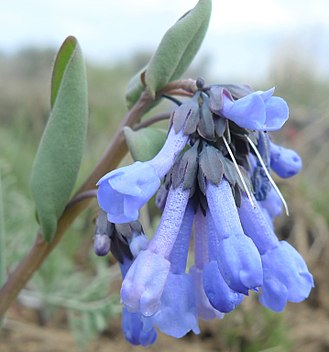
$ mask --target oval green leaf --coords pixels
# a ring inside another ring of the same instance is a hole
[[[166,32],[148,65],[145,76],[145,83],[153,96],[168,83],[180,77],[186,70],[192,61],[199,49],[201,45],[207,30],[210,18],[212,4],[211,0],[199,0],[196,6],[179,20]]]
[[[154,128],[150,127],[149,128],[145,128],[135,131],[128,127],[125,127],[123,130],[124,134],[127,144],[129,150],[132,156],[135,161],[144,161],[151,160],[160,150],[164,144],[167,136],[167,131],[163,129]]]
[[[58,53],[53,71],[51,96],[52,108],[49,119],[39,145],[32,169],[31,180],[31,189],[36,205],[37,216],[46,240],[50,241],[56,230],[58,219],[62,214],[73,189],[81,163],[86,136],[88,116],[87,81],[84,60],[77,40],[70,36],[64,42]]]

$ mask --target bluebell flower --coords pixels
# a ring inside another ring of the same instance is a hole
[[[272,186],[270,190],[268,193],[266,198],[262,201],[258,201],[258,203],[265,214],[265,216],[269,218],[271,223],[272,223],[274,219],[282,214],[282,210],[283,206],[282,207],[282,202],[276,191],[275,191],[273,187]]]
[[[217,259],[219,269],[229,287],[233,290],[247,295],[249,289],[256,289],[262,285],[263,279],[261,260],[260,256],[252,240],[244,234],[239,218],[237,210],[232,194],[231,189],[227,181],[224,178],[221,183],[217,186],[209,182],[207,185],[207,192],[206,194],[210,213],[212,217],[220,239],[218,245],[220,248]]]
[[[147,346],[153,344],[157,338],[157,334],[154,328],[152,327],[146,330],[145,330],[143,321],[142,320],[142,315],[139,313],[134,313],[127,310],[127,308],[123,307],[122,314],[122,329],[125,337],[127,341],[134,345],[140,345]],[[123,263],[120,263],[120,267],[123,279],[124,278],[132,263],[132,261],[125,257]]]
[[[231,120],[237,124],[238,126],[252,130],[267,131],[279,130],[289,117],[289,111],[287,103],[280,97],[273,96],[274,88],[264,91],[260,91],[254,92],[243,97],[237,100],[234,100],[229,92],[223,89],[222,98],[222,107],[221,114],[226,118]]]
[[[266,307],[276,312],[280,312],[285,308],[287,301],[298,303],[306,299],[309,295],[311,290],[314,286],[313,278],[309,271],[305,262],[299,253],[288,243],[284,241],[280,241],[278,246],[266,252],[262,256],[262,261],[264,273],[264,284],[261,291],[260,302]]]
[[[238,211],[239,217],[244,231],[247,236],[250,237],[257,248],[260,254],[264,254],[267,251],[277,247],[279,242],[275,234],[271,225],[261,209],[260,205],[255,201],[255,207],[252,207],[249,200],[246,196],[242,196],[241,205]]]
[[[287,302],[299,302],[307,298],[314,284],[305,262],[295,249],[284,241],[279,241],[274,231],[274,219],[282,213],[282,203],[287,210],[286,203],[270,174],[272,170],[282,177],[290,177],[299,172],[302,166],[301,159],[294,151],[280,147],[271,142],[269,134],[264,132],[279,129],[288,117],[288,106],[282,98],[273,96],[274,88],[264,92],[253,92],[250,88],[231,85],[205,86],[201,79],[196,84],[198,90],[192,99],[180,105],[171,115],[171,127],[165,144],[157,156],[146,162],[138,162],[109,173],[99,180],[98,202],[106,214],[97,223],[94,247],[97,253],[104,255],[110,250],[120,263],[123,279],[120,295],[124,306],[122,323],[126,339],[132,343],[147,346],[156,340],[156,329],[177,339],[192,331],[199,334],[198,319],[209,320],[216,318],[221,319],[239,305],[251,290],[258,292],[261,304],[277,312],[283,310]],[[135,221],[138,217],[140,208],[158,191],[155,202],[162,213],[161,220],[150,242],[142,233],[141,225]],[[194,227],[194,263],[187,271],[187,261],[190,239]],[[115,222],[110,227],[108,221]]]
[[[153,238],[150,242],[146,250],[141,251],[133,263],[122,284],[121,293],[121,298],[123,303],[130,311],[139,312],[146,316],[151,316],[159,310],[162,294],[166,283],[170,268],[170,264],[169,257],[179,232],[183,219],[189,196],[189,190],[183,190],[181,186],[176,189],[171,188],[161,220],[156,232]]]
[[[172,166],[178,155],[187,143],[188,137],[180,130],[177,134],[172,127],[164,145],[158,154],[151,160],[147,162],[141,162],[137,161],[131,165],[112,171],[102,177],[97,184],[99,186],[97,196],[98,202],[100,206],[107,214],[109,221],[115,223],[127,223],[138,219],[139,209],[153,196],[160,186],[161,180],[166,174]]]
[[[256,203],[256,208],[252,208],[247,198],[243,197],[239,213],[242,225],[247,235],[250,236],[257,247],[261,255],[264,277],[260,298],[260,302],[265,306],[277,312],[282,311],[288,301],[295,302],[300,302],[307,298],[314,284],[312,276],[309,272],[305,262],[298,252],[287,242],[278,240],[272,228],[268,223],[260,208]]]
[[[206,216],[207,222],[208,246],[208,256],[209,262],[204,264],[203,271],[203,279],[204,289],[211,305],[219,311],[224,313],[228,313],[236,308],[244,299],[244,295],[231,289],[226,282],[221,272],[220,272],[217,260],[221,255],[221,238],[215,226],[214,222],[210,213],[208,212]]]
[[[194,286],[194,291],[196,298],[197,309],[199,318],[206,321],[211,320],[216,318],[221,319],[224,317],[224,313],[217,310],[210,302],[205,291],[204,286],[204,267],[209,263],[208,248],[208,243],[207,224],[204,216],[200,208],[199,208],[195,216],[194,231],[194,248],[195,264],[191,266],[189,272],[192,278]]]
[[[188,251],[191,233],[194,214],[193,208],[190,203],[186,208],[178,236],[170,253],[169,259],[171,264],[170,270],[161,298],[159,309],[153,316],[144,318],[144,323],[151,327],[155,326],[162,332],[174,337],[179,338],[185,335],[191,330],[197,334],[200,332],[198,325],[197,309],[193,287],[193,283],[192,278],[189,274],[185,273],[187,260]]]
[[[279,176],[283,178],[288,178],[293,176],[299,173],[302,167],[302,160],[298,154],[294,150],[285,148],[277,145],[272,142],[270,144],[270,150],[271,154],[270,158],[270,165],[273,171]]]

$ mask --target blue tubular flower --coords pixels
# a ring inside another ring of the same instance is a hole
[[[157,338],[157,334],[154,328],[148,329],[148,331],[145,331],[143,322],[142,317],[140,313],[134,313],[130,312],[124,307],[122,311],[122,327],[125,337],[127,341],[134,345],[140,345],[147,346],[153,344]],[[132,261],[125,257],[123,263],[119,263],[123,279],[126,275],[126,274],[132,263]]]
[[[132,344],[135,345],[149,346],[155,342],[157,338],[157,333],[154,328],[150,330],[145,331],[143,322],[142,317],[140,313],[134,313],[130,312],[123,306],[122,315],[122,327],[126,340]]]
[[[227,313],[233,310],[243,301],[244,295],[234,291],[227,285],[218,267],[217,256],[220,255],[220,237],[219,237],[211,216],[208,211],[206,218],[207,218],[208,231],[208,250],[209,262],[204,265],[203,272],[203,283],[205,292],[212,306],[221,312]]]
[[[271,191],[269,191],[265,200],[261,201],[258,202],[264,212],[269,216],[271,220],[275,220],[274,219],[282,214],[282,208],[283,208],[281,199],[272,186],[270,190]]]
[[[160,331],[174,337],[179,338],[183,336],[191,330],[197,334],[200,332],[198,325],[197,310],[193,288],[193,284],[191,276],[185,273],[188,252],[194,212],[191,204],[189,204],[186,209],[181,227],[173,248],[170,254],[171,267],[161,299],[161,304],[158,312],[151,317],[144,319],[145,323],[158,327]]]
[[[219,185],[215,185],[210,182],[207,183],[206,195],[210,212],[219,236],[220,236],[219,246],[220,250],[217,257],[218,266],[221,273],[228,286],[233,290],[247,295],[249,289],[255,289],[262,285],[263,281],[263,274],[262,270],[261,259],[256,247],[251,239],[244,234],[230,187],[227,181],[224,178]]]
[[[161,297],[168,277],[170,267],[169,256],[175,242],[180,229],[187,204],[189,196],[189,190],[183,190],[181,186],[176,189],[171,188],[168,197],[166,205],[159,225],[156,232],[147,249],[140,252],[128,272],[122,284],[121,293],[122,302],[130,311],[139,312],[146,316],[151,316],[159,310]]]
[[[287,104],[282,98],[273,96],[274,88],[264,92],[259,91],[249,94],[235,101],[228,92],[224,90],[222,94],[222,110],[221,112],[224,117],[231,120],[241,127],[253,130],[268,131],[279,130],[288,118],[289,112]]]
[[[313,278],[308,269],[305,262],[299,253],[288,243],[284,241],[280,241],[278,246],[262,255],[262,260],[264,272],[264,285],[263,285],[260,297],[260,302],[266,307],[276,312],[282,311],[288,301],[297,303],[302,301],[308,297],[314,284]]]
[[[250,237],[256,246],[260,254],[264,254],[265,252],[274,248],[278,246],[279,242],[271,226],[257,202],[255,202],[255,208],[252,207],[249,200],[246,196],[242,196],[241,205],[238,211],[241,223],[245,234]]]
[[[270,144],[271,156],[270,166],[277,175],[283,178],[288,178],[293,176],[299,173],[302,167],[302,161],[299,155],[293,150],[282,147],[275,144],[271,142]]]
[[[204,289],[203,271],[204,267],[208,262],[208,249],[207,226],[205,218],[200,208],[195,215],[194,231],[195,229],[194,242],[195,264],[191,267],[189,272],[192,278],[196,297],[196,301],[199,319],[200,318],[207,321],[215,318],[222,319],[224,316],[224,314],[216,309],[211,305],[207,296]]]
[[[99,187],[97,196],[99,205],[107,214],[109,221],[115,223],[125,223],[137,220],[139,209],[153,196],[160,186],[161,180],[170,169],[178,155],[187,143],[188,137],[181,130],[176,134],[173,128],[169,132],[166,142],[158,154],[151,160],[147,162],[136,162],[131,165],[112,171],[101,178],[97,184]]]

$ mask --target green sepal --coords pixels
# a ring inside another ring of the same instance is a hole
[[[51,98],[52,109],[35,157],[31,175],[31,188],[36,207],[37,216],[44,236],[47,241],[51,240],[57,228],[57,221],[62,214],[68,201],[76,181],[81,162],[86,136],[88,117],[87,81],[84,60],[78,42],[74,37],[68,37],[62,45],[57,55],[53,72]]]
[[[211,0],[199,0],[196,6],[179,20],[166,32],[153,56],[148,64],[145,76],[145,84],[153,96],[168,83],[178,78],[186,71],[199,49],[201,45],[207,30],[210,18],[212,4]]]
[[[163,129],[149,127],[145,128],[135,131],[129,127],[125,127],[123,130],[124,134],[127,144],[129,150],[132,156],[135,161],[144,161],[151,160],[160,150],[164,144],[167,136],[167,131]]]

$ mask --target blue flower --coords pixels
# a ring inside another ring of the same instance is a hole
[[[298,154],[293,150],[282,147],[275,144],[271,142],[270,145],[270,150],[271,154],[270,165],[273,171],[279,176],[283,178],[288,178],[293,176],[299,173],[302,167],[302,160]]]
[[[140,313],[134,313],[127,310],[127,308],[123,307],[122,314],[122,329],[125,337],[127,341],[134,345],[140,345],[147,346],[153,344],[156,340],[157,334],[154,328],[149,329],[145,332],[144,324],[142,320],[142,317]],[[132,263],[132,261],[125,257],[123,263],[120,263],[120,267],[123,279],[124,278]]]
[[[282,214],[282,210],[283,206],[282,207],[282,202],[276,191],[275,191],[273,187],[271,187],[271,188],[267,195],[266,199],[262,201],[258,201],[258,203],[265,214],[271,219],[271,224],[274,219]]]
[[[309,295],[311,290],[314,286],[313,278],[309,271],[305,262],[299,253],[288,243],[284,241],[280,241],[278,246],[266,252],[262,256],[262,261],[264,273],[264,284],[261,291],[260,302],[266,307],[276,312],[282,311],[285,307],[287,301],[298,303],[306,299]]]
[[[221,257],[221,239],[215,227],[214,222],[208,211],[206,216],[207,220],[208,248],[208,254],[209,262],[204,264],[203,271],[203,283],[205,292],[212,306],[221,312],[228,313],[236,308],[244,299],[244,295],[231,289],[226,282],[221,272],[220,272],[217,260],[220,255]]]
[[[157,333],[154,328],[146,331],[144,327],[144,323],[143,323],[141,313],[134,313],[130,312],[123,306],[122,315],[122,327],[126,340],[132,344],[135,345],[149,346],[155,342],[157,338]]]
[[[138,219],[139,209],[153,196],[160,186],[161,180],[170,169],[178,155],[187,143],[188,137],[181,130],[176,134],[173,128],[169,132],[166,142],[158,154],[151,160],[147,162],[136,162],[131,165],[112,171],[102,177],[97,184],[99,187],[97,197],[99,205],[107,214],[109,221],[115,223],[127,223]]]
[[[169,259],[171,264],[170,270],[161,298],[160,306],[158,310],[153,316],[144,318],[145,325],[154,326],[163,332],[171,336],[178,338],[182,337],[191,330],[196,334],[200,333],[198,325],[197,309],[193,287],[192,277],[185,273],[190,239],[194,214],[192,205],[188,204],[180,227],[178,236],[170,253]]]
[[[195,265],[191,266],[189,272],[192,278],[194,286],[194,292],[196,297],[196,301],[198,313],[199,318],[206,321],[211,320],[215,318],[222,319],[225,314],[217,310],[210,302],[205,291],[204,278],[204,267],[209,263],[208,248],[209,248],[208,243],[207,224],[204,216],[200,208],[199,208],[195,216],[194,229],[194,247]]]
[[[196,334],[200,333],[198,325],[197,308],[194,294],[192,277],[187,273],[175,274],[170,272],[168,276],[164,290],[161,299],[161,304],[159,310],[151,317],[144,319],[146,325],[148,318],[150,326],[157,326],[161,332],[179,339],[191,330]]]
[[[237,210],[230,187],[227,181],[224,178],[221,183],[217,186],[209,182],[207,185],[207,199],[210,213],[212,217],[217,231],[220,238],[218,245],[220,249],[217,258],[218,266],[221,273],[228,286],[233,290],[247,295],[249,289],[256,289],[262,285],[263,277],[261,259],[256,247],[251,239],[244,234],[239,218]]]
[[[128,272],[122,284],[121,293],[121,298],[124,305],[131,311],[136,312],[140,312],[145,316],[151,316],[159,310],[163,291],[166,283],[170,268],[170,261],[168,260],[181,227],[189,196],[189,190],[183,190],[181,186],[176,189],[171,188],[168,197],[166,204],[160,223],[154,236],[150,242],[147,249],[140,252]]]
[[[255,202],[255,207],[252,207],[249,200],[246,196],[242,196],[241,205],[238,211],[239,217],[244,231],[247,236],[250,237],[257,248],[260,254],[264,254],[267,251],[277,247],[279,242],[274,232],[272,227],[264,213],[258,203],[259,202]]]
[[[243,97],[235,101],[225,89],[222,94],[222,109],[221,114],[226,118],[231,120],[237,124],[238,126],[252,130],[267,131],[279,130],[288,118],[289,110],[286,102],[281,97],[272,96],[274,92],[274,87],[264,92],[260,91],[254,92]]]

